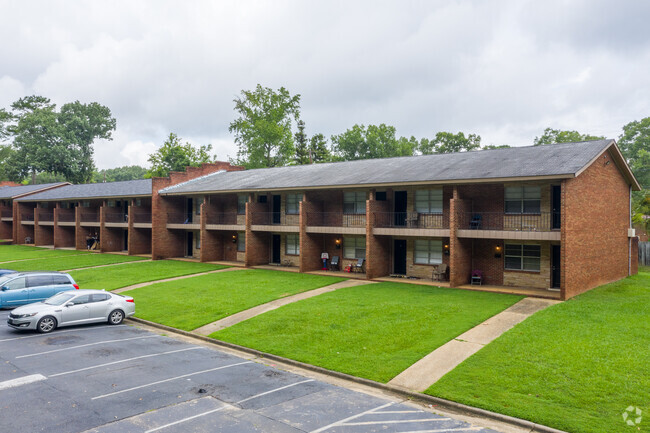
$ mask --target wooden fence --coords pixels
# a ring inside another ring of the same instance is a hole
[[[639,242],[638,246],[639,264],[641,266],[650,266],[650,242]]]

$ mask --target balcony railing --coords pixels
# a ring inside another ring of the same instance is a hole
[[[99,222],[100,218],[98,213],[90,212],[82,212],[80,216],[80,221],[83,222]]]
[[[345,214],[341,212],[315,212],[307,214],[307,225],[310,226],[335,227],[366,227],[366,214]]]
[[[131,218],[132,218],[134,223],[151,223],[152,221],[152,217],[150,212],[131,212],[130,217]]]
[[[200,215],[194,215],[193,213],[189,213],[185,212],[186,213],[168,213],[167,216],[168,216],[167,223],[170,224],[200,224]]]
[[[464,212],[460,214],[458,229],[478,230],[517,231],[549,231],[560,228],[560,213],[548,212],[544,212],[532,214],[518,214],[478,212]]]
[[[13,218],[13,211],[11,210],[2,210],[1,214],[0,215],[1,218]]]
[[[39,212],[39,222],[50,222],[54,221],[54,217],[53,212]]]
[[[128,222],[128,214],[121,212],[112,212],[110,213],[106,213],[105,216],[105,222],[116,223],[123,223]]]
[[[449,228],[449,220],[441,213],[437,213],[399,212],[377,212],[373,214],[375,227],[388,228],[403,228],[426,229],[445,229]]]
[[[252,214],[253,219],[252,220],[252,225],[299,225],[299,214],[288,214],[280,212],[257,212]]]
[[[75,222],[76,218],[74,211],[69,213],[59,213],[57,216],[58,222]]]
[[[27,214],[21,214],[21,220],[24,221],[34,221],[34,215],[33,213],[29,213]]]
[[[208,213],[206,223],[213,225],[237,225],[237,214],[234,212],[222,212],[220,213]]]

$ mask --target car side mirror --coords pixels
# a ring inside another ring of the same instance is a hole
[[[65,305],[66,307],[70,307],[76,305],[72,302],[67,303]]]
[[[2,286],[0,290],[5,291],[9,290],[10,289],[6,286]]]

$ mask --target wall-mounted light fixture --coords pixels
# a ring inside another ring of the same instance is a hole
[[[497,258],[501,258],[502,254],[502,247],[500,245],[496,245],[495,248],[495,252],[494,257]]]
[[[443,246],[443,252],[445,255],[449,255],[450,253],[450,247],[448,243],[445,243]]]
[[[237,243],[237,241],[238,239],[236,234],[235,234],[233,235],[232,236],[232,243]]]
[[[336,249],[340,249],[341,247],[341,240],[340,238],[336,238],[335,241],[335,245]]]

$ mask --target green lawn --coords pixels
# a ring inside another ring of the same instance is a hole
[[[397,283],[379,283],[342,289],[282,307],[215,333],[211,337],[357,376],[382,382],[386,382],[438,347],[522,299],[518,296]]]
[[[65,250],[55,250],[29,246],[17,245],[0,245],[0,262],[28,259],[41,258],[63,257],[72,255],[91,254],[87,251]],[[7,268],[12,265],[7,264]]]
[[[103,268],[79,270],[70,272],[70,274],[80,286],[83,289],[98,289],[111,290],[135,284],[180,276],[210,271],[225,268],[225,266],[214,265],[205,263],[188,262],[173,260],[158,260],[138,263],[119,265]]]
[[[94,253],[90,254],[72,255],[67,256],[20,261],[8,264],[10,268],[19,271],[46,270],[55,271],[74,269],[118,263],[145,260],[144,258],[140,257],[111,254],[97,254]]]
[[[240,270],[194,277],[166,283],[159,283],[123,293],[136,298],[136,315],[141,318],[186,330],[191,330],[233,314],[270,301],[298,293],[332,284],[344,280],[340,278],[266,270]]]
[[[472,356],[430,388],[426,393],[467,404],[526,419],[570,432],[588,433],[650,431],[650,273],[646,267],[643,273],[590,291],[564,303],[551,307],[532,316]],[[622,414],[628,406],[640,407],[645,417],[638,430],[623,423]]]

